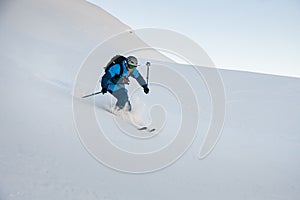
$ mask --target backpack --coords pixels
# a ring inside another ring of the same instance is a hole
[[[120,78],[123,73],[122,61],[123,62],[125,60],[127,60],[127,58],[121,55],[115,55],[107,64],[104,68],[106,73],[113,65],[118,64],[120,65],[120,73],[115,76],[116,79],[116,77]]]

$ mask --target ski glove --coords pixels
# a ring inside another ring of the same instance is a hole
[[[107,88],[102,88],[101,92],[104,96],[105,93],[107,93]]]
[[[147,94],[149,93],[149,89],[146,85],[144,88],[144,93]]]

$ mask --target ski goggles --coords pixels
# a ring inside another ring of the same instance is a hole
[[[128,68],[131,69],[133,69],[137,67],[138,66],[128,64]]]

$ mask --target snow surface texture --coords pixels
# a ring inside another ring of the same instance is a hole
[[[222,136],[212,153],[202,161],[198,159],[199,148],[210,121],[212,109],[209,94],[203,82],[192,87],[197,91],[199,116],[199,124],[197,136],[191,147],[181,158],[172,165],[156,172],[136,175],[119,172],[105,166],[92,157],[83,145],[78,136],[73,118],[72,103],[72,89],[79,67],[88,54],[97,44],[117,33],[131,29],[100,9],[83,1],[55,1],[21,0],[17,2],[12,1],[0,2],[0,65],[1,110],[0,143],[0,199],[26,200],[41,199],[209,199],[300,199],[300,160],[299,156],[300,146],[300,79],[251,73],[220,70],[226,93],[226,116]],[[103,129],[110,129],[111,135],[107,135],[111,141],[130,151],[153,151],[168,143],[177,127],[173,122],[180,121],[180,107],[175,97],[158,85],[150,84],[150,95],[144,95],[133,81],[130,88],[134,117],[148,124],[155,124],[158,128],[162,127],[162,131],[150,137],[143,135],[143,139],[136,140],[136,133],[130,136],[131,125],[120,121],[104,109],[110,107],[113,100],[109,95],[95,97],[95,104],[92,99],[84,100],[78,98],[83,107],[94,107],[97,120]],[[179,71],[182,76],[191,74],[194,68],[170,63],[164,64]],[[153,106],[160,115],[160,119],[165,119],[164,124],[158,124],[148,111],[149,107],[158,103],[163,109]],[[158,68],[153,65],[150,80],[161,79]],[[125,43],[107,49],[108,53],[122,50]],[[148,57],[160,60],[165,58],[154,52],[150,52]],[[115,126],[125,127],[126,134]],[[134,38],[135,43],[143,43],[139,38]],[[179,86],[175,79],[173,87]],[[141,70],[144,75],[146,70]]]

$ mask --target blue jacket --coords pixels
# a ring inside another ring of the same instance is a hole
[[[130,83],[128,81],[129,76],[130,76],[136,79],[139,84],[140,85],[144,88],[148,86],[147,85],[144,79],[137,69],[135,68],[129,75],[129,72],[126,67],[126,61],[123,61],[121,65],[120,64],[116,64],[111,67],[110,68],[103,76],[101,82],[101,86],[102,88],[106,88],[109,90],[107,91],[113,92],[118,90],[122,88],[125,88],[125,84],[126,84]],[[120,67],[123,67],[123,72],[120,77],[118,76],[120,73]]]

